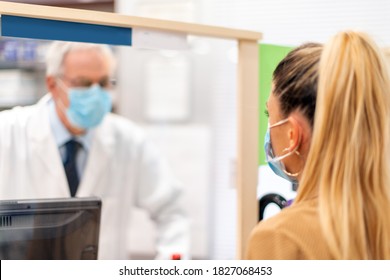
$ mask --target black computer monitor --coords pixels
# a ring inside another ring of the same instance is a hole
[[[24,200],[0,200],[0,259],[15,259],[19,260],[24,259],[38,259],[42,260],[55,259],[97,259],[101,209],[102,204],[100,198],[70,198],[48,199]]]

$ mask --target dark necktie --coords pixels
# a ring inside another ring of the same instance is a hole
[[[64,163],[64,167],[68,183],[70,190],[71,196],[74,197],[76,193],[78,185],[79,185],[79,176],[78,174],[76,161],[77,155],[78,150],[81,144],[73,139],[72,139],[65,143],[66,153],[66,155]]]

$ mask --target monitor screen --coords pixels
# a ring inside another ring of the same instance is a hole
[[[71,198],[49,199],[23,200],[0,200],[0,259],[14,259],[18,260],[29,259],[38,259],[42,260],[57,259],[97,259],[101,208],[102,204],[100,198]]]

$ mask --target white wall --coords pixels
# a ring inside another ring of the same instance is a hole
[[[220,25],[224,26],[254,30],[263,32],[264,36],[263,42],[286,45],[296,45],[309,40],[312,41],[324,42],[333,34],[338,31],[348,29],[356,29],[368,32],[385,45],[390,46],[390,1],[384,0],[374,0],[370,1],[364,0],[284,0],[243,0],[239,1],[231,0],[212,0],[210,1],[204,1],[205,8],[210,16],[205,19],[205,23]]]

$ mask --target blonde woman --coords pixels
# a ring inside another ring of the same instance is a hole
[[[274,111],[268,106],[270,118],[270,136],[273,154],[289,177],[296,178],[299,182],[297,196],[292,206],[286,208],[277,215],[262,222],[254,229],[249,242],[247,257],[251,259],[390,259],[390,170],[389,166],[390,128],[390,83],[386,65],[377,46],[366,34],[355,32],[341,32],[333,37],[324,47],[319,63],[317,99],[312,134],[307,140],[309,148],[301,154],[305,129],[301,126],[293,127],[295,116],[291,113],[282,117],[288,120],[277,126],[273,126],[271,115],[280,113],[281,102],[276,93],[272,92],[269,102],[276,98]],[[301,73],[301,78],[297,75],[296,86],[305,78],[305,73]],[[300,159],[302,168],[297,168]]]

